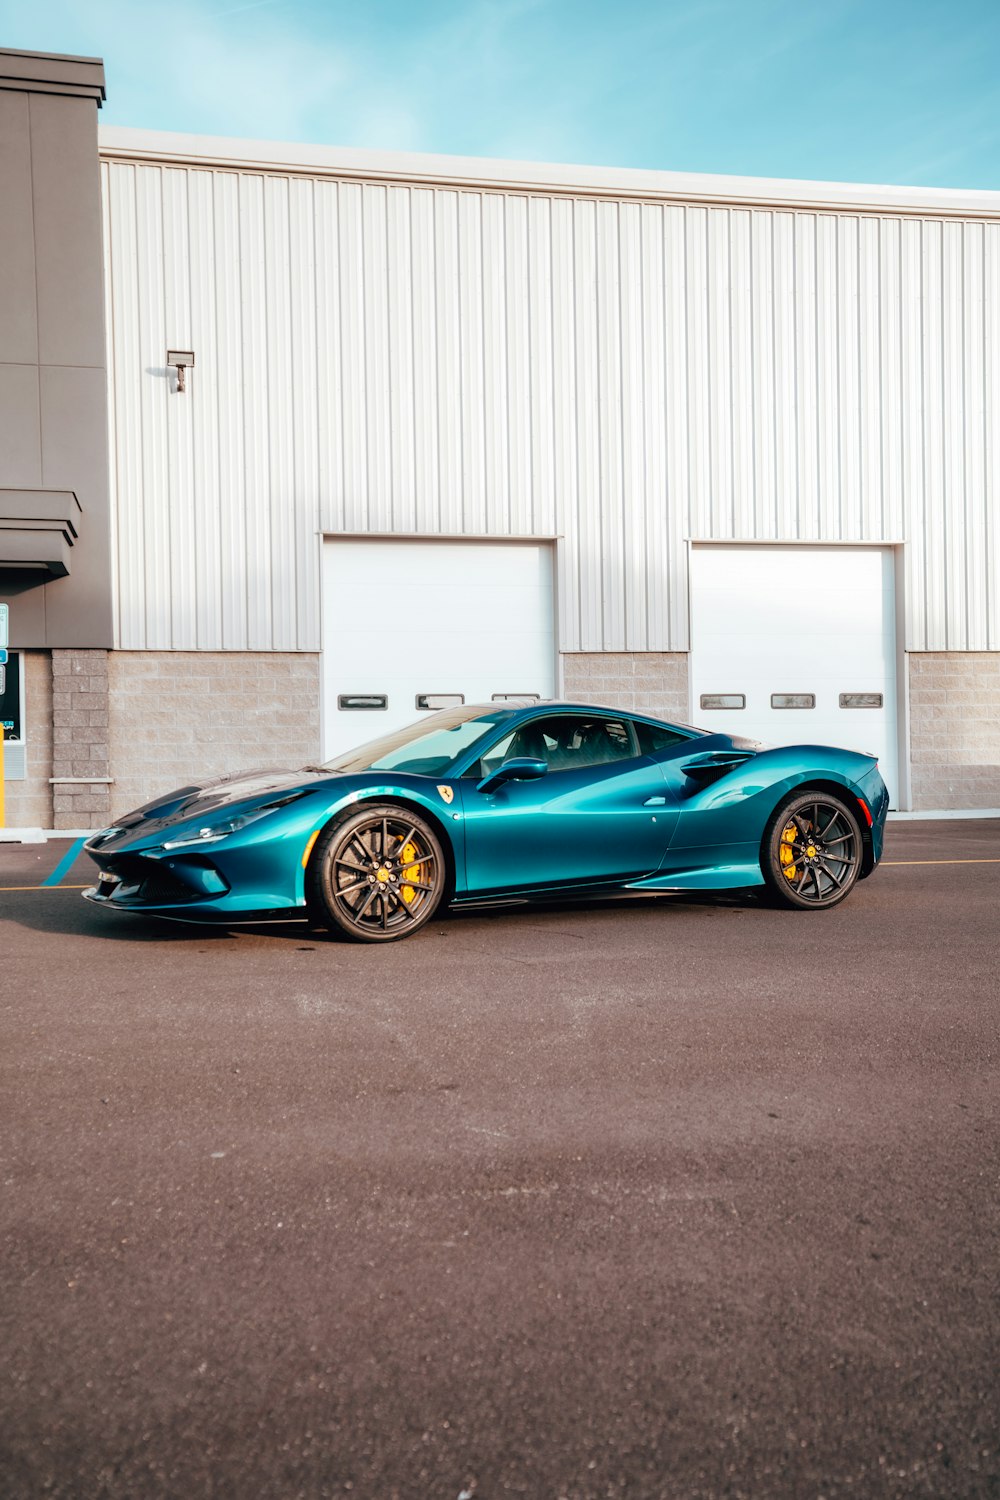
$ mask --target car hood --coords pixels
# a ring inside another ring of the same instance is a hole
[[[296,769],[272,768],[218,777],[202,783],[188,785],[174,790],[117,819],[115,826],[116,833],[141,834],[167,824],[202,817],[230,805],[269,800],[272,795],[277,799],[298,791],[328,785],[339,773],[324,771],[316,766]]]

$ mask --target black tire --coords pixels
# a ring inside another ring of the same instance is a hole
[[[859,877],[864,853],[862,833],[857,817],[844,800],[825,790],[805,788],[781,804],[770,821],[762,844],[761,869],[769,890],[781,905],[801,910],[830,909],[846,897]]]
[[[427,923],[439,906],[447,881],[447,870],[440,838],[424,819],[405,808],[388,804],[369,804],[328,828],[318,841],[306,873],[306,894],[310,917],[338,935],[359,942],[388,942],[409,936]]]

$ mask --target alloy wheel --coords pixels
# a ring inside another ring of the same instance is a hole
[[[781,809],[772,824],[764,872],[770,886],[784,903],[806,909],[832,906],[844,898],[859,877],[863,852],[862,836],[857,820],[845,804],[829,795],[807,793],[796,798]]]
[[[445,876],[443,852],[431,826],[418,817],[398,808],[376,807],[358,814],[333,828],[317,849],[311,883],[313,902],[326,922],[351,937],[366,941],[385,941],[409,935],[427,922],[440,902]]]

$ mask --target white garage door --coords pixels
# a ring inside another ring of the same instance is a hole
[[[504,696],[554,697],[556,661],[551,548],[548,544],[331,539],[324,546],[323,614],[324,754],[329,757],[461,700],[476,704]]]
[[[691,565],[692,673],[692,718],[697,725],[775,743],[830,744],[877,753],[893,806],[898,806],[893,558],[890,549],[855,547],[694,546]]]

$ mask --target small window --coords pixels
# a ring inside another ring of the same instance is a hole
[[[814,709],[816,701],[813,693],[776,693],[771,695],[770,703],[773,709]]]
[[[540,701],[540,695],[533,693],[495,693],[491,695],[491,701],[496,702],[536,702]]]
[[[884,703],[883,694],[871,692],[863,693],[840,693],[839,698],[839,706],[844,709],[875,709],[882,708]]]
[[[25,780],[27,776],[23,684],[22,680],[23,664],[22,653],[4,649],[5,661],[0,663],[0,723],[3,727],[2,769],[5,779],[10,782]]]
[[[667,726],[660,726],[634,721],[640,752],[645,755],[652,755],[683,741],[687,737]]]
[[[457,707],[465,704],[465,695],[460,693],[424,693],[416,695],[415,705],[418,710],[439,710]]]
[[[386,710],[388,706],[388,700],[387,695],[377,694],[343,694],[338,696],[338,709],[342,711],[373,711]]]
[[[702,694],[700,698],[700,706],[702,710],[740,710],[746,708],[746,699],[744,694]]]
[[[20,680],[20,654],[15,651],[3,652],[5,659],[0,665],[0,721],[3,725],[5,742],[19,741],[23,738],[22,727]]]

